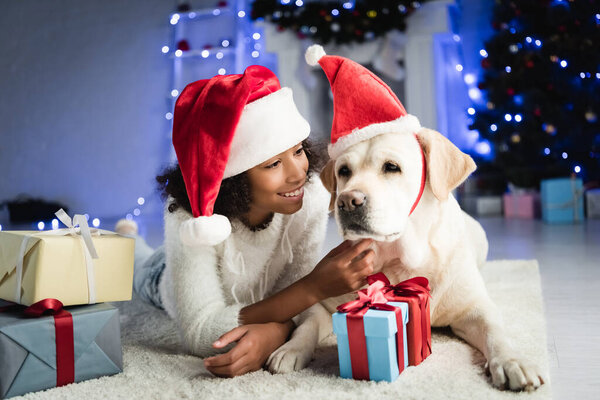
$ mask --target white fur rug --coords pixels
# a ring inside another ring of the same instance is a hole
[[[97,379],[20,397],[27,399],[175,399],[179,398],[214,399],[230,398],[235,399],[385,399],[544,399],[552,397],[549,382],[533,393],[516,393],[494,390],[484,372],[484,359],[481,354],[446,330],[435,329],[433,333],[433,354],[419,367],[408,367],[394,383],[356,381],[339,378],[335,336],[330,337],[327,344],[318,350],[313,361],[305,370],[285,375],[272,375],[264,370],[231,379],[215,378],[204,369],[202,360],[182,353],[175,327],[165,314],[139,301],[120,303],[124,359],[124,373],[114,376]],[[514,339],[514,345],[523,355],[539,362],[549,377],[544,314],[537,261],[494,261],[487,263],[482,272],[491,296],[503,313],[508,332]]]

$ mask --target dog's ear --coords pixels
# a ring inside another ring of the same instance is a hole
[[[470,156],[460,151],[457,147],[441,134],[431,129],[423,128],[417,134],[417,138],[424,152],[427,164],[427,174],[430,186],[434,194],[438,200],[443,201],[447,199],[450,192],[459,185],[476,169],[476,165]]]
[[[320,178],[325,188],[330,192],[331,196],[329,207],[329,211],[333,211],[336,197],[337,185],[334,168],[335,166],[335,160],[329,160],[325,166],[322,170],[320,174]]]

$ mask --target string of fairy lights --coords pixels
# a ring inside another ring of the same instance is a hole
[[[173,30],[171,44],[164,44],[160,49],[161,53],[170,58],[175,62],[186,59],[200,59],[217,63],[215,70],[216,74],[221,75],[227,74],[226,61],[226,55],[235,55],[235,40],[231,37],[222,37],[217,44],[204,43],[198,48],[193,47],[189,38],[181,38],[176,30],[180,24],[197,22],[207,18],[215,17],[230,16],[236,17],[241,20],[247,17],[246,10],[240,5],[246,2],[239,0],[234,8],[225,1],[219,1],[214,8],[191,10],[187,4],[180,4],[177,11],[169,16],[169,23]],[[250,57],[256,59],[260,57],[263,46],[261,32],[255,31],[243,38],[243,46],[252,45]],[[172,124],[174,104],[182,89],[178,87],[178,78],[173,75],[171,84],[173,85],[167,96],[169,108],[163,117]],[[125,219],[132,220],[141,215],[147,200],[143,197],[138,197],[136,206],[125,215]],[[92,220],[92,226],[100,226],[100,220],[96,218]],[[171,133],[169,129],[169,138]]]
[[[49,221],[38,221],[33,223],[32,228],[40,231],[49,230],[55,230],[60,229],[61,222],[56,218]],[[136,217],[140,216],[143,207],[146,202],[145,198],[140,196],[137,200],[137,206],[125,215],[125,219],[132,220]],[[101,225],[101,219],[97,217],[90,217],[90,215],[86,213],[84,215],[86,219],[91,226],[98,229]],[[0,224],[0,231],[4,230],[2,224]]]

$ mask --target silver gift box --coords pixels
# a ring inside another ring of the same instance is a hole
[[[6,398],[55,387],[57,377],[54,317],[50,316],[35,318],[25,316],[21,308],[0,312],[0,398]],[[108,304],[84,305],[64,308],[72,314],[74,339],[74,383],[106,375],[112,375],[122,372],[123,364],[118,309]]]

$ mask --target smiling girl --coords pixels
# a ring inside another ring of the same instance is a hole
[[[329,195],[316,174],[319,158],[307,141],[310,127],[297,110],[289,88],[281,88],[275,74],[262,66],[250,66],[243,74],[220,76],[191,83],[182,92],[175,106],[173,138],[178,164],[157,178],[165,197],[165,246],[152,250],[137,234],[137,226],[132,221],[120,220],[115,230],[136,237],[134,289],[141,298],[163,309],[176,321],[184,343],[191,353],[205,358],[206,369],[219,376],[235,376],[262,368],[269,356],[288,339],[302,319],[299,314],[326,298],[350,292],[363,286],[372,270],[373,252],[368,247],[372,241],[365,240],[353,245],[346,241],[318,261],[326,230]],[[278,366],[269,365],[272,371],[279,371]]]

